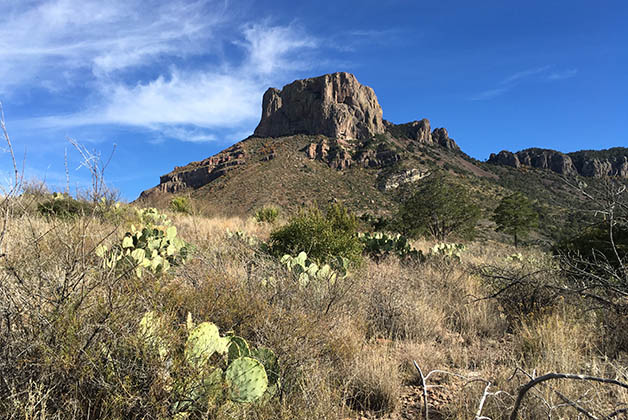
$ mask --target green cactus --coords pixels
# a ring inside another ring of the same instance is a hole
[[[229,399],[235,402],[247,403],[257,400],[264,394],[268,386],[268,378],[263,365],[260,361],[250,357],[240,357],[232,362],[227,369],[225,373],[225,380],[228,386],[228,391]]]
[[[177,230],[165,216],[154,209],[143,209],[138,211],[139,219],[147,224],[139,229],[132,225],[130,231],[125,234],[118,245],[114,245],[109,251],[105,246],[100,246],[95,250],[96,254],[103,259],[104,266],[108,268],[114,268],[122,262],[126,263],[119,267],[123,272],[132,267],[136,275],[140,278],[144,270],[148,270],[156,274],[166,272],[173,266],[184,263],[187,257],[189,245],[177,237]]]
[[[423,261],[424,259],[422,252],[414,249],[410,244],[408,239],[404,236],[398,234],[393,236],[379,232],[373,233],[360,233],[359,237],[364,245],[364,253],[373,259],[378,262],[389,255],[395,255],[403,260]]]
[[[190,333],[185,346],[185,358],[190,365],[197,367],[201,367],[208,364],[210,358],[214,353],[223,354],[227,352],[228,346],[230,341],[228,337],[221,337],[217,326],[210,322],[203,322],[194,328]]]
[[[346,258],[338,257],[334,263],[335,270],[328,264],[320,266],[313,262],[309,262],[306,252],[301,252],[295,257],[287,254],[282,257],[280,261],[283,264],[293,273],[297,276],[299,284],[304,288],[313,280],[320,282],[327,282],[334,285],[339,273],[344,279],[348,274],[348,267],[349,263]]]
[[[457,261],[459,262],[461,259],[462,252],[466,250],[465,244],[445,243],[439,243],[434,246],[430,251],[430,256],[436,256]]]
[[[249,346],[247,342],[242,337],[236,336],[231,336],[227,338],[229,338],[230,342],[228,346],[228,363],[230,363],[234,360],[241,357],[249,356],[250,352]]]

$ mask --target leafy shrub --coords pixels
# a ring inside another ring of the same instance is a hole
[[[88,214],[92,211],[92,205],[87,202],[75,199],[69,196],[58,193],[54,193],[52,197],[38,205],[38,211],[41,215],[62,218],[70,218],[77,217]]]
[[[611,266],[615,268],[620,268],[621,264],[617,256],[624,262],[628,259],[628,226],[616,225],[613,230],[613,243],[610,239],[609,228],[608,223],[604,223],[584,229],[577,235],[573,236],[558,243],[554,248],[554,253],[562,255],[571,255],[576,256],[584,261],[603,261]]]
[[[311,259],[320,263],[330,262],[338,257],[347,258],[353,266],[361,263],[361,255],[363,246],[357,235],[357,218],[341,205],[336,204],[329,207],[324,215],[318,208],[309,208],[303,209],[284,226],[276,229],[271,233],[269,248],[271,253],[277,257],[285,255],[295,255],[305,251]]]
[[[191,212],[191,205],[190,201],[188,197],[181,196],[173,197],[170,203],[170,209],[175,212],[179,213],[183,213],[187,214]]]
[[[261,223],[265,222],[273,224],[277,219],[279,215],[279,208],[272,206],[266,206],[256,211],[255,216],[256,220]]]

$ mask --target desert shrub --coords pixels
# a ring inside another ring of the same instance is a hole
[[[256,220],[261,223],[265,222],[273,224],[277,219],[279,215],[279,209],[274,206],[264,206],[264,207],[256,211],[255,216]]]
[[[297,255],[301,252],[306,252],[310,259],[323,263],[332,261],[338,257],[347,258],[354,265],[360,265],[363,246],[358,237],[357,229],[358,225],[357,218],[341,205],[336,204],[329,207],[325,213],[316,208],[304,208],[285,225],[271,232],[269,248],[272,254],[278,257],[288,254]]]
[[[85,201],[75,199],[69,196],[57,193],[54,193],[52,197],[38,204],[37,210],[41,215],[60,218],[69,218],[76,217],[88,214],[93,210],[93,206],[89,203]]]
[[[563,280],[557,266],[551,259],[545,260],[533,257],[519,259],[519,254],[509,257],[503,264],[493,265],[486,265],[478,268],[478,272],[489,291],[489,297],[497,301],[502,311],[511,322],[516,323],[532,315],[551,312],[561,300],[561,284]]]
[[[191,204],[189,198],[184,196],[178,196],[171,199],[169,207],[173,212],[189,214],[191,211]]]
[[[603,261],[616,268],[620,268],[623,261],[628,260],[628,226],[616,225],[613,230],[613,242],[611,242],[608,222],[583,229],[579,234],[563,240],[554,247],[555,254],[566,256],[569,255],[574,256],[588,262]]]

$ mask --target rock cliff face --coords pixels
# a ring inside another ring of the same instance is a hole
[[[146,197],[154,192],[176,193],[184,190],[188,188],[198,188],[214,180],[240,165],[246,164],[245,151],[240,143],[239,143],[213,156],[198,162],[193,162],[183,167],[175,167],[173,171],[160,177],[160,183],[155,187],[141,193],[140,198]]]
[[[261,120],[254,133],[257,137],[279,137],[297,134],[324,135],[331,138],[341,139],[364,139],[384,132],[383,112],[372,89],[359,83],[353,74],[339,72],[309,79],[299,80],[285,86],[281,91],[275,88],[269,88],[263,96],[262,115]]]
[[[507,151],[502,151],[497,154],[491,154],[489,158],[488,163],[514,167],[530,167],[551,170],[562,175],[579,175],[589,177],[616,176],[628,179],[628,149],[622,148],[616,148],[603,151],[584,151],[565,154],[554,150],[533,148],[520,151],[515,153]]]
[[[393,124],[387,121],[384,121],[387,130],[393,137],[413,140],[419,143],[434,145],[438,145],[450,150],[459,151],[460,149],[453,139],[450,138],[446,128],[437,128],[431,131],[429,120],[423,119],[419,121],[415,121],[403,124]]]

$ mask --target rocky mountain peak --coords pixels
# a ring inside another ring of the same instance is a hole
[[[491,154],[489,158],[488,163],[518,168],[523,167],[531,167],[541,169],[547,169],[563,175],[579,175],[587,177],[596,177],[615,176],[628,179],[628,148],[616,148],[598,151],[585,151],[566,153],[562,153],[554,150],[537,148],[530,148],[515,153],[503,150],[497,154]]]
[[[373,89],[359,83],[354,75],[346,72],[338,72],[317,77],[295,81],[283,87],[283,89],[269,88],[263,96],[262,113],[261,120],[253,135],[260,137],[279,137],[297,134],[320,135],[338,139],[365,139],[384,132],[385,126],[382,118],[383,113]]]

